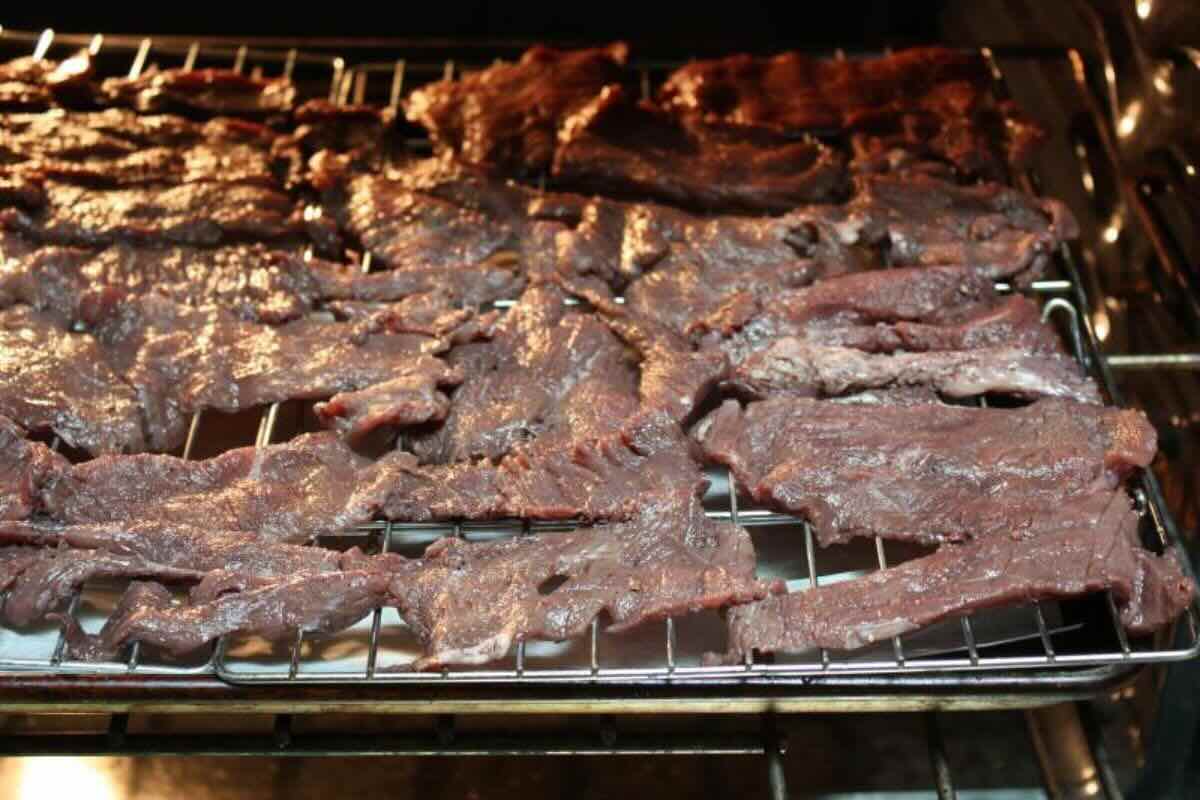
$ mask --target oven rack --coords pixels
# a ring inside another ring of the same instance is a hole
[[[0,671],[67,675],[216,676],[233,683],[374,685],[386,683],[467,684],[555,683],[612,684],[638,683],[740,685],[767,683],[811,685],[840,676],[854,677],[856,684],[884,689],[904,685],[898,676],[943,673],[950,687],[964,689],[974,684],[965,676],[979,671],[1013,678],[1013,685],[1036,687],[1040,679],[1056,687],[1065,670],[1075,670],[1100,685],[1136,665],[1189,658],[1200,652],[1200,610],[1194,603],[1181,622],[1183,645],[1165,646],[1128,641],[1116,620],[1112,598],[1105,599],[1109,646],[1078,653],[1056,645],[1056,639],[1079,632],[1079,623],[1057,623],[1041,605],[1029,608],[1031,623],[1023,633],[996,641],[976,634],[972,617],[960,620],[961,644],[929,653],[906,651],[906,637],[892,641],[890,655],[842,660],[821,652],[817,664],[751,663],[733,667],[699,667],[676,658],[679,647],[676,621],[666,620],[659,667],[602,667],[596,626],[587,645],[591,662],[580,668],[539,670],[524,642],[518,646],[512,668],[454,671],[431,675],[386,670],[378,664],[382,611],[375,611],[366,630],[368,644],[362,668],[315,672],[306,669],[306,641],[301,636],[271,668],[240,665],[227,639],[219,641],[210,657],[198,663],[176,664],[147,661],[136,644],[122,663],[84,664],[64,660],[61,633],[45,658],[9,658],[0,633]],[[169,39],[0,31],[0,41],[32,45],[35,57],[45,57],[52,46],[88,47],[95,56],[114,51],[132,57],[129,74],[136,77],[153,58],[181,59],[184,67],[196,66],[200,58],[220,59],[233,68],[295,76],[299,65],[317,71],[325,81],[318,94],[338,103],[372,101],[381,82],[368,80],[376,73],[387,75],[387,102],[396,106],[409,76],[451,77],[459,66],[455,61],[410,63],[404,60],[349,64],[344,56],[297,49]],[[1089,318],[1077,310],[1089,308],[1072,252],[1065,248],[1058,260],[1066,279],[1041,282],[1033,289],[1047,295],[1046,313],[1062,314],[1081,361],[1096,374],[1115,402],[1120,402],[1111,375],[1112,368],[1194,368],[1200,357],[1188,353],[1102,357]],[[1137,498],[1161,544],[1179,541],[1154,475],[1147,473],[1138,481]],[[738,507],[736,496],[726,494],[727,508],[712,513],[754,528],[774,527],[797,521],[758,509]],[[413,532],[428,535],[430,527],[380,522],[352,535],[374,537],[386,548]],[[1039,58],[1067,57],[1075,68],[1081,94],[1095,104],[1079,52],[1024,54]],[[259,447],[273,440],[281,408],[273,404],[261,416],[255,442]],[[520,533],[520,524],[504,526],[457,525],[441,530],[441,534],[469,536],[487,532]],[[821,580],[809,531],[801,525],[809,583]],[[1037,643],[1041,652],[992,655],[993,649],[1012,645],[1012,639]],[[183,455],[190,455],[199,436],[201,417],[194,418]],[[644,91],[649,91],[652,70],[671,66],[648,63],[642,67]],[[875,541],[877,566],[888,563],[882,541]],[[80,593],[69,604],[69,614],[80,612]],[[1025,188],[1035,187],[1031,176],[1018,176]],[[994,66],[996,53],[984,48],[984,54]],[[532,530],[561,528],[534,524]],[[1019,680],[1016,670],[1031,670]],[[1156,238],[1147,223],[1148,238]]]

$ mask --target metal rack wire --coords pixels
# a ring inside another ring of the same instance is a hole
[[[642,661],[632,664],[620,653],[628,644],[602,635],[596,622],[581,648],[567,648],[566,658],[544,643],[520,642],[510,664],[497,668],[420,673],[405,672],[390,656],[408,652],[401,646],[395,653],[381,642],[385,634],[400,625],[385,627],[381,608],[341,638],[334,658],[299,633],[290,647],[264,651],[263,646],[222,638],[207,657],[185,664],[149,657],[135,644],[121,662],[87,663],[64,659],[65,636],[59,631],[45,656],[13,656],[0,633],[0,671],[42,672],[82,675],[215,675],[234,684],[310,685],[574,683],[579,684],[671,683],[676,684],[788,683],[801,686],[832,675],[875,676],[930,673],[950,675],[1032,669],[1051,677],[1056,670],[1089,667],[1121,667],[1189,658],[1200,652],[1200,607],[1192,606],[1180,623],[1187,635],[1182,646],[1127,639],[1110,596],[1099,607],[1100,614],[1068,615],[1056,604],[1036,604],[1017,611],[1024,619],[1007,618],[1000,630],[982,630],[991,614],[969,615],[940,628],[934,644],[917,635],[894,638],[876,650],[848,656],[823,651],[798,659],[749,660],[739,666],[701,666],[696,649],[680,639],[683,622],[670,619],[641,639]],[[320,94],[337,103],[368,101],[376,87],[386,87],[386,102],[396,107],[410,76],[450,77],[458,67],[457,62],[417,63],[402,60],[352,65],[341,55],[324,55],[293,49],[250,48],[123,37],[73,37],[3,31],[0,39],[32,44],[35,57],[45,57],[52,46],[88,47],[95,55],[110,47],[133,57],[127,74],[136,78],[153,57],[179,59],[184,69],[195,68],[201,59],[224,59],[233,70],[251,69],[261,74],[267,66],[293,77],[299,64],[314,68],[324,76]],[[714,474],[710,514],[751,528],[795,548],[804,575],[785,574],[793,591],[892,564],[882,540],[874,540],[869,562],[834,573],[821,573],[811,529],[800,520],[763,509],[740,506],[728,474]],[[1064,249],[1058,258],[1064,279],[1041,281],[1032,288],[1045,298],[1045,316],[1059,316],[1081,361],[1119,403],[1110,368],[1191,364],[1200,358],[1184,354],[1127,356],[1124,362],[1102,358],[1087,316],[1078,312],[1088,307],[1071,250]],[[425,543],[438,536],[472,537],[545,533],[568,529],[570,525],[531,523],[428,525],[380,522],[346,534],[385,551]],[[1149,472],[1138,480],[1137,498],[1158,542],[1165,546],[1178,540],[1155,479]],[[262,412],[254,445],[270,445],[278,432],[281,405],[275,403]],[[201,438],[205,420],[195,415],[182,456],[191,458]],[[67,609],[73,616],[81,611],[81,595],[75,594]],[[642,68],[643,91],[650,91],[650,67]],[[370,81],[376,73],[387,77],[387,81]],[[1023,175],[1027,189],[1036,184]],[[369,253],[362,268],[370,271]]]

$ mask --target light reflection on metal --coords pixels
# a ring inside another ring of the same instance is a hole
[[[1155,71],[1153,83],[1158,92],[1164,95],[1173,95],[1173,90],[1171,80],[1174,66],[1169,63],[1162,63]]]
[[[1145,20],[1150,16],[1153,8],[1153,0],[1137,0],[1136,5],[1136,12],[1139,18]]]
[[[1137,127],[1138,122],[1142,109],[1142,103],[1139,99],[1130,102],[1126,110],[1120,118],[1117,128],[1117,132],[1120,137],[1125,138],[1131,135]]]
[[[41,61],[45,56],[54,39],[55,33],[52,28],[47,28],[42,33],[37,41],[33,55],[33,61]]]
[[[1104,309],[1098,309],[1093,315],[1092,319],[1093,325],[1097,338],[1102,342],[1107,340],[1111,329],[1109,315]]]

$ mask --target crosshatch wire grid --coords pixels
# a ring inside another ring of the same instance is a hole
[[[404,668],[421,650],[393,608],[378,609],[344,632],[317,639],[298,634],[294,642],[272,644],[253,637],[228,636],[192,658],[172,659],[134,644],[120,661],[92,663],[67,660],[61,628],[50,624],[26,631],[0,630],[0,671],[60,672],[74,674],[216,675],[233,683],[503,683],[512,681],[589,683],[779,681],[828,674],[883,675],[905,673],[1064,668],[1160,662],[1188,658],[1200,653],[1200,610],[1194,602],[1179,623],[1185,632],[1181,646],[1163,647],[1150,640],[1129,640],[1121,627],[1111,594],[1078,603],[1042,603],[978,612],[848,654],[827,651],[754,659],[738,666],[702,666],[702,652],[724,650],[724,624],[715,610],[645,625],[630,633],[609,636],[594,622],[589,636],[570,642],[520,642],[506,660],[481,667],[416,674]],[[343,57],[288,50],[206,47],[197,44],[99,36],[90,38],[60,37],[60,44],[88,47],[95,56],[112,49],[133,56],[127,74],[137,76],[151,63],[189,67],[228,65],[239,71],[297,77],[299,65],[318,92],[337,104],[366,100],[371,74],[388,75],[386,102],[396,107],[408,77],[453,77],[455,62],[409,64],[405,60],[348,67]],[[913,549],[877,539],[817,551],[809,525],[789,516],[739,504],[726,472],[710,472],[711,487],[704,501],[710,516],[737,522],[750,530],[758,552],[760,575],[785,579],[790,591],[848,579],[915,556]],[[503,522],[450,524],[375,523],[320,542],[324,546],[360,546],[415,555],[439,536],[459,536],[471,540],[570,530],[571,524]],[[1071,253],[1064,248],[1058,266],[1069,279],[1039,281],[1031,289],[1043,298],[1044,317],[1057,320],[1082,363],[1113,393],[1087,320],[1080,322],[1081,295]],[[1152,474],[1138,479],[1133,491],[1151,542],[1170,543],[1172,526]],[[97,630],[115,604],[121,587],[101,584],[74,594],[67,608],[87,630]],[[262,410],[253,443],[258,447],[281,439],[280,417],[295,417],[295,434],[303,428],[303,415],[291,403]],[[231,421],[212,414],[194,417],[183,455],[190,458],[214,427]],[[30,43],[36,56],[45,57],[56,40],[51,32],[34,35],[3,32],[7,39]],[[642,69],[643,94],[650,92],[649,69]]]

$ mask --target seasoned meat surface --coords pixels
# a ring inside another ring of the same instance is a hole
[[[536,535],[477,544],[447,537],[431,545],[416,576],[403,575],[393,580],[391,591],[400,612],[426,650],[412,666],[419,671],[457,664],[481,664],[504,657],[517,642],[533,639],[564,640],[583,635],[602,612],[612,619],[608,631],[625,631],[647,621],[761,598],[777,586],[756,580],[754,549],[744,528],[709,520],[695,503],[682,506],[650,506],[634,520],[616,525],[579,529],[572,533]]]
[[[556,186],[634,198],[647,198],[700,211],[785,212],[801,205],[839,201],[850,190],[843,157],[814,139],[798,139],[761,131],[748,135],[742,131],[704,123],[694,118],[674,116],[647,102],[635,102],[620,85],[607,86],[596,98],[566,119],[560,132],[552,172]]]
[[[261,79],[222,69],[173,69],[161,70],[151,67],[135,78],[107,78],[101,84],[101,93],[108,104],[128,106],[142,112],[168,111],[222,115],[266,116],[291,111],[296,101],[296,88],[288,78]]]
[[[1121,477],[1150,463],[1156,452],[1157,436],[1142,412],[1107,408],[1060,399],[1044,399],[1018,409],[978,408],[933,404],[863,407],[782,396],[742,408],[730,400],[698,426],[696,434],[707,458],[731,468],[739,486],[757,502],[808,518],[820,543],[828,545],[864,535],[932,543],[1017,534],[1039,513],[1069,499],[1115,488]]]
[[[1137,533],[1137,517],[1123,491],[1106,491],[1078,498],[1058,507],[1048,507],[1019,535],[1002,535],[958,545],[944,545],[935,553],[849,581],[828,584],[806,591],[772,597],[731,610],[729,617],[729,649],[722,660],[735,664],[751,652],[799,652],[819,648],[851,650],[922,628],[944,619],[992,607],[1041,600],[1070,598],[1111,588],[1126,630],[1141,635],[1165,626],[1189,605],[1194,590],[1173,552],[1159,556],[1141,547]]]
[[[535,173],[550,167],[558,130],[564,119],[599,93],[607,85],[627,80],[624,68],[629,48],[621,42],[604,47],[566,52],[538,45],[525,52],[517,63],[498,62],[489,68],[423,86],[408,97],[404,107],[408,119],[425,127],[437,147],[449,151],[462,161],[508,173]]]

